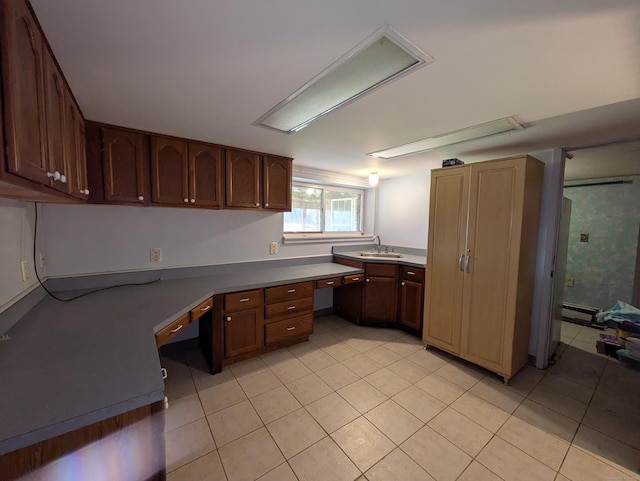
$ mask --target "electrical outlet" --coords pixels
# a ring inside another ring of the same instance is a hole
[[[28,261],[26,260],[22,260],[21,263],[22,276],[22,280],[26,282],[27,281],[29,277],[28,272]]]
[[[276,242],[271,242],[270,245],[270,254],[277,254],[278,250],[278,243]]]
[[[162,261],[162,249],[158,247],[154,248],[150,248],[150,258],[151,262],[158,262]]]
[[[39,266],[40,268],[44,268],[45,264],[45,257],[43,252],[39,252]]]
[[[566,287],[574,287],[575,283],[575,278],[567,278],[565,283]]]

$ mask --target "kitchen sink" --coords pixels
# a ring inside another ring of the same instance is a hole
[[[360,256],[365,257],[386,258],[401,258],[404,256],[401,254],[396,253],[376,252],[362,252],[361,251]]]

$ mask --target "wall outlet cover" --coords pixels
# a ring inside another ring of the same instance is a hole
[[[270,255],[277,254],[278,250],[278,243],[276,242],[271,242],[270,245]]]
[[[158,262],[162,261],[162,249],[158,247],[154,248],[150,248],[150,258],[151,262]]]
[[[567,278],[565,282],[566,287],[574,287],[575,283],[575,278]]]
[[[27,281],[29,277],[28,272],[28,261],[26,260],[22,260],[21,263],[22,278],[23,282],[26,282]]]

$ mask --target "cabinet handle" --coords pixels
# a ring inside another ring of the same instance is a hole
[[[205,312],[209,310],[212,307],[208,305],[206,306],[202,308],[201,307],[201,312]]]
[[[233,319],[232,318],[231,316],[227,316],[226,319],[227,322],[229,322]]]
[[[260,206],[260,203],[256,203],[255,206],[258,207]]]
[[[415,275],[415,272],[411,271],[407,271],[406,274],[409,275]]]
[[[267,207],[270,205],[267,203],[266,202],[264,206]]]
[[[369,283],[370,281],[369,277],[368,279],[367,277],[366,282]]]
[[[294,326],[290,327],[287,327],[287,331],[292,331],[296,329],[296,327]]]
[[[470,274],[470,255],[467,255],[466,258],[466,273]]]
[[[351,279],[353,280],[351,281],[359,281],[359,277],[355,277]]]
[[[195,199],[191,198],[193,199],[190,199],[190,203],[193,204],[195,203]]]
[[[170,330],[171,333],[176,333],[182,329],[184,325],[180,324],[175,328]]]
[[[54,171],[56,172],[47,172],[47,174],[46,174],[48,178],[53,178],[54,181],[56,181],[60,180],[61,176],[60,172],[58,171]]]
[[[462,253],[459,258],[459,270],[462,271],[463,271],[463,265],[464,253]]]
[[[189,203],[189,199],[187,198],[185,198],[183,199],[184,203]]]
[[[141,194],[139,197],[138,195],[138,200],[141,201],[145,200],[144,199],[144,198]]]
[[[250,298],[243,298],[239,299],[239,302],[246,302],[250,300]]]
[[[161,368],[162,379],[167,379],[168,375],[166,368],[162,367]]]
[[[90,192],[89,191],[88,189],[83,189],[85,190],[80,190],[80,194],[83,194],[88,196]]]
[[[63,174],[61,174],[60,177],[60,182],[64,184],[65,182],[66,184],[66,180],[67,180],[65,175]]]
[[[326,284],[329,285],[333,285],[334,283],[334,281],[327,281]]]
[[[403,280],[401,283],[401,286],[405,286],[405,282]]]
[[[296,291],[295,287],[294,289],[290,289],[286,292],[291,293],[297,292]]]
[[[290,306],[286,308],[289,310],[293,310],[297,307],[295,306]]]

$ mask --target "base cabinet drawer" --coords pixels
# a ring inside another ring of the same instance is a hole
[[[182,316],[174,321],[170,324],[155,334],[157,348],[167,343],[170,339],[176,335],[190,324],[191,320],[190,313],[187,313]]]
[[[343,282],[343,278],[340,276],[336,277],[335,277],[324,279],[320,279],[316,281],[316,289],[319,289],[331,287],[336,287],[341,286]]]
[[[288,301],[272,304],[265,305],[265,319],[272,319],[276,317],[293,317],[301,315],[301,311],[313,310],[313,297],[308,297],[306,298],[296,299]]]
[[[311,313],[302,316],[290,319],[272,322],[265,324],[265,345],[268,345],[294,338],[311,334],[313,331],[313,314]]]
[[[256,308],[261,306],[263,302],[262,300],[263,294],[261,289],[254,290],[246,291],[224,295],[224,310],[228,312],[250,309]]]
[[[267,288],[265,290],[265,303],[269,304],[279,302],[313,296],[313,281],[299,283]]]

